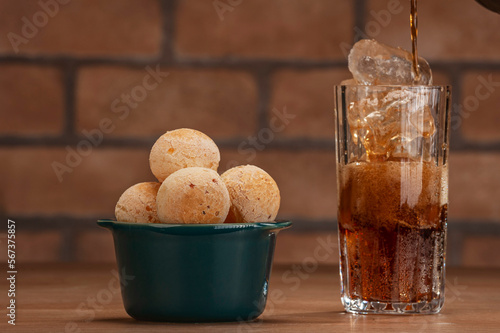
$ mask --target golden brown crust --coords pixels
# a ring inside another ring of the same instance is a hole
[[[142,182],[134,185],[128,188],[120,197],[115,208],[115,216],[117,221],[125,222],[144,223],[160,223],[157,213],[156,204],[156,196],[161,184],[154,182]]]
[[[220,159],[220,153],[218,148],[212,139],[203,133],[192,129],[183,128],[167,132],[156,141],[151,150],[149,159],[151,171],[160,182],[164,181],[169,175],[178,170],[189,167],[202,167],[217,170]]]
[[[230,211],[225,222],[229,223],[266,222],[272,221],[276,218],[280,204],[280,194],[278,186],[272,177],[265,171],[253,165],[237,166],[229,170],[222,174],[222,178],[225,183],[230,195],[231,201]]]
[[[224,183],[218,174],[213,170],[207,168],[191,167],[179,170],[171,174],[162,184],[158,192],[157,201],[157,206],[159,219],[164,223],[193,224],[210,224],[223,223],[228,213],[230,205],[230,200],[228,191]]]

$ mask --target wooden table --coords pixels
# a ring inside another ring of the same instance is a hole
[[[17,311],[16,326],[7,325],[5,305],[7,300],[5,278],[1,283],[1,296],[3,313],[1,318],[0,331],[25,332],[190,332],[200,331],[217,332],[399,332],[500,332],[500,269],[448,269],[446,304],[441,313],[437,315],[403,316],[375,315],[352,315],[344,312],[339,297],[338,267],[328,266],[310,267],[310,273],[305,272],[301,265],[280,266],[274,267],[270,287],[270,297],[264,314],[256,322],[213,324],[178,324],[139,322],[129,317],[123,309],[121,297],[118,291],[114,265],[78,264],[43,264],[19,266],[17,277]]]

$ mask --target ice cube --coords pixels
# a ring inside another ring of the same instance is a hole
[[[363,85],[412,85],[416,84],[423,85],[432,85],[432,72],[427,61],[420,57],[419,62],[420,75],[418,79],[413,79],[412,66],[412,54],[400,48],[395,48],[385,45],[374,40],[361,40],[354,45],[348,57],[349,69],[353,75],[354,80]]]
[[[361,99],[350,104],[349,107],[348,120],[352,136],[363,144],[370,160],[386,159],[391,139],[399,133],[401,129],[401,114],[398,103],[393,99],[398,99],[400,95],[391,98],[391,93],[381,92],[366,96],[363,88],[359,88],[357,95]]]
[[[370,150],[374,152],[378,155],[386,155],[391,139],[399,133],[400,129],[400,113],[391,114],[390,112],[376,111],[369,114],[365,119],[367,124],[369,128],[369,134],[373,134],[373,139],[374,147],[370,147]]]
[[[432,136],[435,132],[435,121],[433,117],[430,109],[427,105],[422,108],[418,109],[414,111],[410,111],[409,119],[410,123],[414,126],[419,133],[421,135],[425,138]]]
[[[433,102],[430,95],[424,94],[411,87],[402,87],[398,89],[387,90],[382,88],[378,90],[369,89],[359,87],[347,87],[348,93],[352,94],[354,101],[350,103],[347,118],[354,141],[363,145],[366,151],[369,160],[383,160],[390,157],[401,158],[417,158],[424,150],[418,139],[430,139],[435,132],[435,123],[430,106]]]
[[[431,150],[431,140],[421,137],[417,137],[412,140],[402,135],[398,135],[392,139],[390,143],[389,158],[399,159],[403,159],[419,161],[424,161],[429,162],[431,159],[430,148]]]
[[[390,152],[390,156],[398,159],[407,158],[409,155],[411,140],[400,133],[399,135],[395,136],[391,139],[389,151]]]

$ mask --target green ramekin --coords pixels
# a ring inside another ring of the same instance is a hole
[[[129,315],[137,320],[176,322],[202,322],[247,321],[255,319],[263,312],[265,307],[277,232],[292,226],[290,221],[264,223],[188,225],[150,224],[127,223],[110,220],[98,220],[100,226],[111,230],[114,240],[116,257],[121,280],[121,288],[124,307]]]

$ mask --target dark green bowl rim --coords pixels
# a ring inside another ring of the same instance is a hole
[[[238,224],[234,223],[212,224],[168,224],[146,223],[138,223],[122,222],[109,219],[101,219],[96,222],[99,226],[113,230],[133,231],[150,231],[159,233],[181,235],[202,235],[219,234],[242,231],[258,230],[267,231],[277,231],[291,227],[292,221],[265,222],[255,223],[246,223]]]

